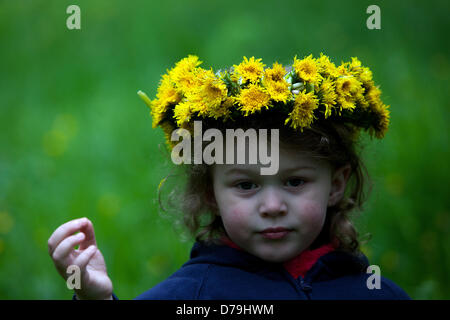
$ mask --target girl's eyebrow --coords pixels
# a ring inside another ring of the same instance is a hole
[[[295,172],[293,171],[307,170],[311,170],[316,171],[317,169],[316,167],[310,166],[298,166],[300,167],[295,167],[289,168],[282,170],[280,167],[280,172],[286,173]]]
[[[255,174],[259,175],[259,169],[257,168],[254,170],[250,168],[238,168],[234,167],[229,169],[225,171],[225,174],[229,175],[234,174]],[[288,173],[303,170],[311,170],[316,171],[317,169],[316,167],[308,166],[298,166],[300,167],[295,167],[284,169],[280,168],[279,173]]]
[[[254,170],[253,170],[249,168],[238,168],[234,167],[227,170],[225,172],[226,175],[237,174],[259,174],[259,169],[257,168]]]

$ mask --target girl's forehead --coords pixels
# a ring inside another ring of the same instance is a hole
[[[282,174],[302,170],[318,171],[319,170],[328,169],[328,163],[315,157],[308,153],[297,149],[287,149],[280,146],[279,153],[279,169],[277,174]],[[267,165],[258,162],[257,164],[244,163],[242,164],[237,163],[233,164],[218,164],[214,165],[214,171],[219,172],[226,175],[231,174],[245,173],[258,174],[259,176],[261,167],[266,167]]]

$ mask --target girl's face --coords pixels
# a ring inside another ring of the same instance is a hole
[[[333,174],[330,165],[308,156],[301,152],[285,149],[280,146],[279,169],[277,175],[260,175],[260,165],[256,164],[252,165],[215,165],[213,169],[213,180],[215,203],[229,238],[240,247],[252,254],[264,260],[272,262],[284,262],[296,256],[309,247],[321,231],[324,223],[328,206],[335,204],[344,191],[347,174],[339,169]]]

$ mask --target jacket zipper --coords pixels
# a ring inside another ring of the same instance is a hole
[[[305,294],[308,298],[309,300],[310,298],[309,294],[312,289],[311,285],[307,284],[302,276],[299,276],[297,279],[297,283],[298,283],[301,289]]]
[[[300,275],[296,278],[293,277],[289,272],[284,269],[283,270],[288,277],[294,282],[296,287],[301,290],[308,300],[311,300],[310,293],[312,290],[312,286],[306,282],[302,276]]]

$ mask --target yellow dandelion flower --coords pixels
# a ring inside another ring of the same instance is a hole
[[[193,94],[192,96],[192,100],[188,100],[191,104],[191,109],[193,112],[197,112],[200,115],[206,115],[208,112],[209,107],[208,106],[201,98],[202,97],[195,97]]]
[[[150,113],[152,118],[152,128],[156,128],[158,125],[163,119],[169,107],[169,104],[158,99],[154,99],[151,103],[151,109]]]
[[[198,57],[194,55],[188,55],[188,57],[184,58],[178,62],[176,64],[175,68],[192,69],[196,68],[198,66],[204,62],[200,61]]]
[[[256,59],[252,57],[248,60],[244,55],[244,59],[238,66],[234,65],[234,73],[239,76],[243,78],[244,82],[248,80],[252,83],[257,83],[263,74],[265,65],[260,61],[263,59]]]
[[[199,70],[197,77],[195,88],[186,92],[186,98],[191,104],[191,110],[197,112],[201,115],[204,115],[208,113],[210,109],[212,110],[220,108],[221,104],[227,97],[227,88],[224,82],[220,79],[216,77],[212,70]]]
[[[189,122],[192,114],[192,109],[191,111],[190,103],[186,101],[185,101],[176,105],[174,109],[174,117],[176,120],[177,125],[180,126],[184,123]]]
[[[294,57],[293,67],[298,76],[303,80],[310,83],[318,85],[321,79],[321,76],[319,72],[319,68],[315,59],[310,55],[302,60],[298,60],[297,57]]]
[[[335,89],[335,85],[334,81],[330,78],[325,78],[322,82],[319,88],[319,89],[318,93],[321,98],[321,102],[325,107],[325,118],[329,117],[331,115],[332,109],[336,103],[337,97],[337,95]]]
[[[291,99],[292,95],[291,91],[289,89],[289,84],[285,81],[274,81],[266,80],[265,82],[264,80],[264,85],[272,100],[285,103],[289,100]]]
[[[197,79],[194,71],[192,70],[180,69],[175,72],[173,72],[172,77],[173,77],[176,88],[184,94],[192,90],[196,87],[197,83]]]
[[[358,94],[356,97],[356,101],[359,106],[363,109],[365,109],[369,107],[369,100],[368,102],[363,94]]]
[[[328,56],[325,55],[324,56],[322,52],[320,56],[317,60],[317,62],[319,69],[319,71],[323,76],[328,77],[338,77],[339,75],[336,67],[334,63],[330,61]]]
[[[338,66],[336,70],[338,78],[340,76],[350,76],[352,75],[350,71],[348,69],[348,63],[346,63],[342,62],[340,66]]]
[[[375,133],[376,138],[380,139],[384,137],[386,132],[387,132],[390,122],[390,115],[389,106],[387,106],[380,102],[380,103],[375,104],[373,105],[374,109],[374,114],[376,115],[376,119],[374,127]]]
[[[360,72],[358,76],[359,80],[365,85],[363,86],[372,86],[373,84],[373,77],[372,73],[370,69],[366,67],[362,67]]]
[[[283,102],[285,103],[287,100],[291,99],[292,95],[289,89],[289,85],[284,78],[286,71],[282,65],[278,63],[274,63],[272,68],[268,68],[264,71],[263,84],[270,96],[274,101]]]
[[[359,92],[364,92],[364,87],[363,89],[362,85],[355,77],[351,76],[341,76],[343,77],[339,77],[336,81],[336,91],[340,96],[352,95],[356,96]]]
[[[279,82],[285,81],[284,77],[286,73],[286,69],[280,64],[276,62],[275,61],[272,68],[269,68],[265,69],[264,74],[264,79],[268,81],[272,81]]]
[[[222,118],[224,122],[231,114],[231,108],[234,104],[234,98],[232,97],[227,97],[221,105],[217,106],[214,108],[210,108],[208,111],[208,116],[213,118],[217,120],[218,118]]]
[[[169,121],[164,121],[159,124],[162,129],[163,130],[166,142],[166,144],[169,148],[170,150],[179,142],[175,141],[171,141],[172,132],[176,129]]]
[[[180,102],[181,98],[173,84],[171,79],[169,75],[165,74],[164,74],[162,79],[160,85],[157,90],[157,97],[161,102],[163,104],[170,104]]]
[[[310,126],[314,119],[314,111],[318,106],[318,101],[312,92],[306,93],[306,89],[297,95],[294,104],[292,111],[289,113],[288,117],[285,121],[286,125],[290,120],[292,128],[297,129],[298,126],[302,129]]]
[[[270,96],[265,89],[255,84],[251,84],[248,88],[242,90],[236,100],[240,106],[239,109],[245,112],[246,117],[249,113],[253,113],[260,110],[265,107],[268,108],[270,100]]]
[[[173,79],[176,83],[178,80],[177,75],[184,72],[189,72],[194,70],[198,66],[203,62],[199,61],[198,57],[193,55],[189,55],[188,57],[182,59],[178,62],[177,62],[175,66],[171,71],[170,69],[169,74]]]
[[[361,62],[357,57],[353,57],[351,58],[352,60],[349,64],[349,68],[350,70],[357,69],[361,68]]]
[[[199,95],[205,103],[209,105],[213,108],[219,106],[226,97],[228,92],[225,83],[221,79],[217,78],[211,70],[207,70],[204,74],[204,80],[203,78],[199,87]]]
[[[348,110],[352,111],[356,107],[355,103],[355,99],[353,96],[349,95],[341,96],[343,95],[338,95],[337,102],[338,106],[339,104],[340,110],[338,111],[341,111],[345,109]],[[340,112],[338,113],[341,114]]]
[[[193,55],[189,55],[189,56],[183,59],[176,63],[175,67],[171,70],[168,73],[172,81],[177,89],[183,92],[190,90],[195,87],[196,83],[195,70],[196,72],[198,66],[202,63],[198,58],[198,57]]]
[[[366,99],[368,102],[373,104],[378,102],[380,99],[381,94],[381,90],[376,86],[370,86],[367,91],[365,95]]]

